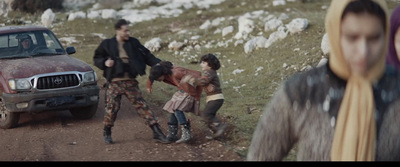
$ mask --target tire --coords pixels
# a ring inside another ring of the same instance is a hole
[[[96,114],[98,106],[98,103],[96,103],[93,105],[85,107],[75,108],[69,110],[73,117],[77,118],[78,119],[87,119],[91,118]]]
[[[3,101],[0,101],[0,128],[3,129],[9,129],[15,127],[18,123],[20,117],[20,113],[12,112],[7,109],[4,104]]]

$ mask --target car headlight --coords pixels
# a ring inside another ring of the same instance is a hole
[[[29,80],[27,79],[12,79],[10,80],[9,81],[9,85],[12,90],[26,90],[31,89],[31,84]]]
[[[91,83],[95,82],[97,78],[96,79],[96,75],[93,71],[91,72],[84,73],[82,81],[82,83]]]

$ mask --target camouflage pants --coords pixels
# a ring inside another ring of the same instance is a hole
[[[142,94],[139,88],[137,80],[131,80],[127,81],[120,81],[112,82],[107,86],[106,95],[106,101],[104,121],[105,126],[113,126],[117,116],[117,114],[120,108],[122,95],[125,95],[130,102],[131,102],[138,113],[142,118],[146,119],[146,124],[149,125],[156,123],[157,121],[153,113],[149,108],[145,100],[143,99]]]

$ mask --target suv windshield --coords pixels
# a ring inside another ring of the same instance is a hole
[[[46,31],[40,30],[42,31],[34,31],[24,32],[5,34],[0,35],[0,59],[9,58],[18,58],[34,56],[49,55],[55,55],[66,54],[63,48],[55,36],[51,31]]]

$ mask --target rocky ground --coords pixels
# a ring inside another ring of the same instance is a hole
[[[180,144],[165,144],[157,143],[152,140],[152,131],[144,123],[144,119],[140,118],[127,99],[123,98],[122,104],[112,136],[115,144],[109,145],[104,144],[102,134],[102,123],[104,112],[103,96],[102,95],[97,113],[92,119],[86,120],[77,120],[72,117],[68,111],[48,112],[34,115],[26,114],[21,115],[21,119],[18,127],[12,129],[0,130],[0,144],[2,147],[2,152],[0,155],[0,161],[242,161],[242,159],[230,148],[224,144],[225,137],[218,140],[208,140],[204,138],[207,131],[202,125],[201,121],[193,121],[192,133],[194,138],[188,143]],[[151,107],[162,124],[162,128],[166,133],[167,129],[166,124],[168,117],[166,113],[156,106]]]

